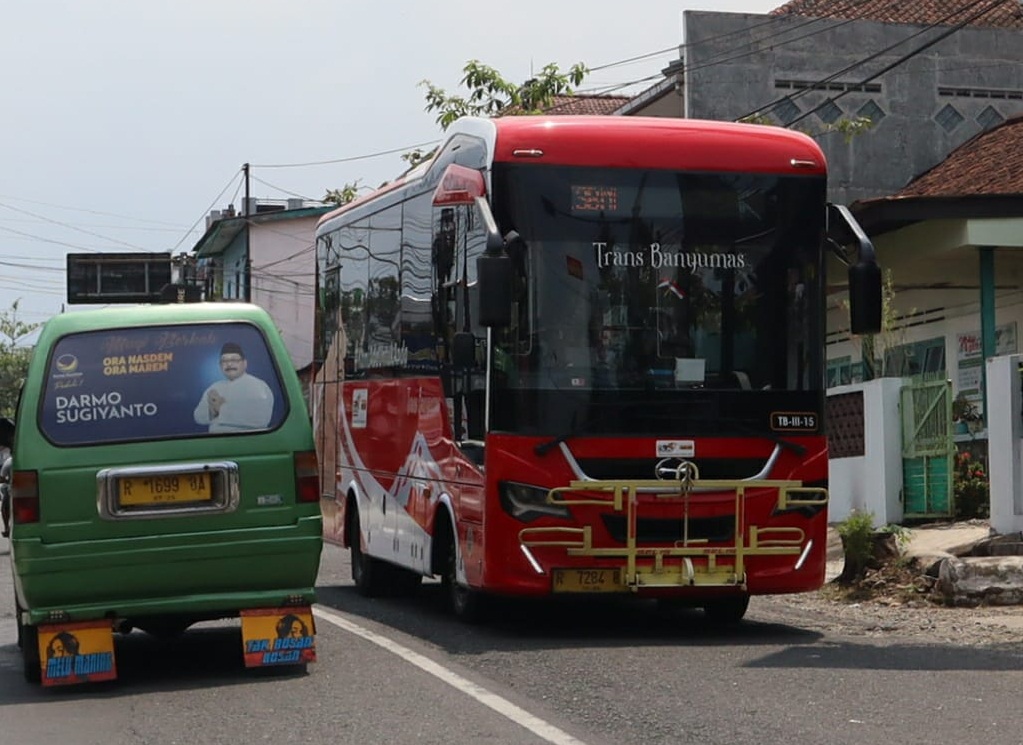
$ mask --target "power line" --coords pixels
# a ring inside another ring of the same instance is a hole
[[[146,250],[138,245],[123,241],[92,231],[25,210],[0,202],[0,207],[16,212],[27,215],[41,221],[52,224],[82,233],[88,235],[104,239],[120,245],[141,250]]]
[[[227,191],[235,180],[240,178],[241,174],[241,169],[232,177],[221,191],[213,200],[210,205],[191,226],[186,234],[176,243],[171,252],[176,251],[187,238],[206,217],[208,213],[212,210],[221,198]]]
[[[301,194],[295,193],[270,183],[253,175],[249,175],[251,179],[268,187],[276,190],[282,193],[308,201],[312,201],[321,202],[322,200],[311,198]]]
[[[102,249],[96,249],[58,240],[47,238],[33,234],[0,225],[0,230],[9,233],[17,235],[37,241],[72,248],[89,252],[98,253],[102,252]]]
[[[109,217],[114,217],[165,226],[175,229],[180,229],[180,226],[167,222],[141,218],[135,216],[109,212],[99,211],[87,208],[71,207],[65,204],[60,204],[28,199],[10,195],[6,195],[0,194],[0,199],[23,202],[52,208],[85,213]]]
[[[250,167],[267,168],[292,168],[325,165],[350,162],[369,159],[397,153],[408,152],[413,150],[438,144],[441,140],[435,139],[430,141],[403,147],[361,155],[321,161],[287,164],[250,164]]]

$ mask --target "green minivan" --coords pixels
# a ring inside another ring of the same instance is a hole
[[[200,621],[240,617],[245,665],[301,665],[316,660],[312,606],[322,544],[317,464],[310,421],[301,385],[280,334],[267,312],[249,303],[195,303],[117,307],[60,314],[43,326],[20,398],[15,426],[11,483],[11,548],[18,635],[27,678],[48,686],[116,678],[115,634],[138,628],[155,635],[173,635]]]

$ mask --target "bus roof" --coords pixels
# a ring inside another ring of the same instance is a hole
[[[465,117],[453,123],[446,132],[445,144],[457,135],[473,136],[487,143],[489,163],[532,163],[538,165],[559,165],[711,172],[728,172],[791,175],[826,175],[826,157],[815,141],[805,134],[775,126],[663,117],[542,115],[497,117],[492,119]],[[340,215],[406,185],[411,185],[428,175],[432,164],[427,161],[380,188],[322,216],[318,224],[324,226]]]
[[[660,117],[584,116],[520,116],[489,120],[495,129],[493,157],[494,162],[521,162],[525,160],[562,165],[589,165],[717,172],[796,173],[826,173],[826,161],[820,147],[805,134],[774,126]],[[463,131],[457,122],[448,132]]]

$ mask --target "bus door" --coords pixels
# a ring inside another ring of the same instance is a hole
[[[483,464],[484,451],[486,382],[486,330],[476,323],[478,305],[476,275],[476,259],[485,250],[486,236],[474,204],[444,204],[433,206],[433,291],[435,334],[441,345],[439,356],[444,395],[451,426],[451,435],[462,456],[479,466]],[[451,486],[452,495],[460,502],[462,517],[472,520],[482,520],[482,490]],[[471,336],[471,364],[457,367],[453,364],[453,345],[468,344]]]

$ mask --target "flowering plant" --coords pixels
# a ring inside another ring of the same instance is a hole
[[[953,476],[953,486],[957,518],[986,518],[990,515],[989,494],[989,482],[984,465],[979,459],[974,460],[969,451],[964,450],[955,456]]]

